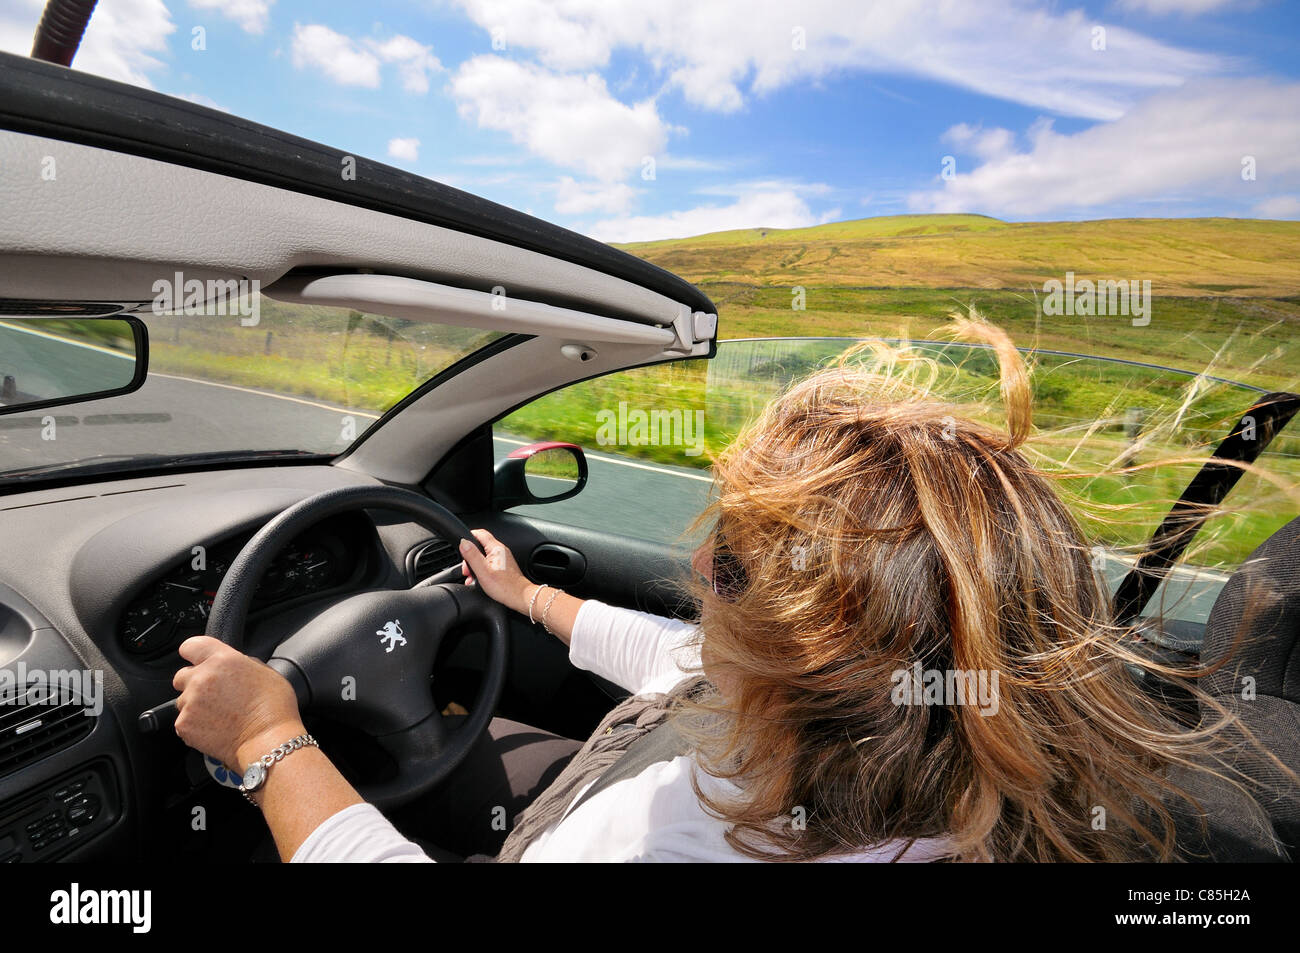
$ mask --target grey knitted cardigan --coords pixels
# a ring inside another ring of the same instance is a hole
[[[665,722],[683,697],[701,691],[708,683],[701,677],[685,680],[666,694],[658,693],[628,698],[611,710],[557,778],[537,799],[517,816],[512,830],[497,857],[473,854],[466,862],[518,862],[529,845],[536,837],[561,819],[582,790],[615,764],[631,744]]]

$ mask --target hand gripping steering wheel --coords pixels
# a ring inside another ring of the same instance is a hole
[[[431,789],[461,763],[488,726],[501,696],[507,664],[508,631],[507,610],[477,587],[445,583],[402,590],[374,590],[351,595],[323,609],[277,646],[266,661],[293,684],[302,710],[326,715],[354,726],[373,738],[397,763],[395,778],[356,786],[364,799],[381,807],[396,807]],[[386,486],[353,486],[321,492],[290,507],[261,528],[232,562],[216,594],[207,625],[207,634],[243,651],[245,624],[257,585],[277,554],[305,529],[330,516],[367,507],[400,511],[450,542],[468,539],[483,550],[464,523],[442,506],[411,491]],[[486,669],[469,717],[453,731],[435,706],[431,683],[435,659],[443,636],[453,627],[476,625],[485,630],[489,641]]]

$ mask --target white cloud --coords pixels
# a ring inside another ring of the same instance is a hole
[[[157,55],[167,51],[167,38],[176,28],[163,0],[117,0],[117,2],[99,4],[94,11],[73,64],[76,69],[147,88],[154,88],[148,73],[166,65]],[[0,49],[25,56],[30,54],[34,35],[44,4],[41,0],[8,0],[0,13]]]
[[[1183,89],[1154,95],[1121,119],[1072,134],[1056,133],[1050,121],[1038,121],[1027,133],[1028,149],[1000,154],[930,190],[913,193],[908,200],[912,210],[935,212],[969,212],[1026,217],[1061,211],[1084,210],[1119,202],[1187,198],[1236,198],[1262,202],[1279,192],[1291,192],[1300,185],[1300,117],[1293,105],[1300,100],[1300,83],[1281,84],[1263,80],[1212,80],[1189,85]],[[1256,179],[1244,182],[1242,173],[1245,157],[1252,157]]]
[[[1061,11],[1022,0],[904,0],[846,7],[841,0],[803,0],[794,8],[785,0],[658,0],[654,3],[611,3],[594,0],[457,0],[473,20],[488,31],[499,30],[508,47],[532,49],[546,66],[559,70],[582,70],[605,67],[619,48],[639,51],[655,70],[681,88],[689,102],[704,108],[730,112],[742,107],[747,97],[844,71],[914,75],[1065,115],[1114,120],[1151,90],[1176,86],[1186,79],[1223,70],[1229,65],[1221,57],[1177,48],[1113,24],[1101,24],[1078,9]],[[1093,50],[1093,26],[1106,26],[1106,50]]]
[[[624,183],[580,183],[569,177],[564,177],[557,183],[554,207],[556,212],[563,215],[583,215],[595,212],[611,215],[624,215],[630,212],[636,197],[636,190]]]
[[[11,0],[6,6],[0,9],[0,50],[25,56],[30,55],[35,29],[40,18],[44,4],[43,0]]]
[[[573,2],[558,0],[457,0],[474,22],[490,33],[494,42],[500,40],[508,48],[522,47],[535,50],[548,67],[563,71],[587,69],[606,65],[615,39],[611,34],[611,27],[616,28],[619,16],[641,23],[645,18],[645,13],[631,4]]]
[[[652,99],[629,106],[612,97],[600,75],[560,75],[539,67],[491,55],[481,55],[464,62],[452,77],[450,91],[462,117],[475,120],[480,127],[504,131],[533,154],[561,166],[576,169],[604,182],[613,181],[640,167],[644,157],[659,154],[666,145],[670,127],[660,116]]]
[[[941,137],[941,141],[952,145],[982,159],[991,159],[1004,155],[1010,151],[1014,145],[1015,135],[1004,128],[995,128],[987,130],[962,123],[949,128]]]
[[[1257,217],[1269,219],[1300,219],[1300,195],[1280,195],[1258,203],[1254,208],[1254,212]]]
[[[384,42],[366,41],[372,50],[385,62],[396,64],[405,91],[420,94],[427,93],[429,86],[428,77],[429,73],[442,71],[442,64],[432,52],[431,48],[403,35],[397,35]]]
[[[296,68],[315,67],[340,84],[374,89],[381,87],[381,65],[385,63],[396,65],[404,90],[422,95],[428,91],[428,74],[442,70],[441,64],[430,48],[405,35],[396,35],[384,41],[368,38],[358,41],[320,24],[303,25],[295,24],[292,40],[292,62]]]
[[[322,25],[317,24],[303,25],[295,24],[292,40],[292,62],[296,68],[315,67],[339,84],[375,88],[380,86],[379,60],[373,53],[361,47],[348,37]]]
[[[189,5],[196,9],[215,11],[233,21],[246,32],[252,34],[260,34],[264,32],[269,20],[270,8],[275,0],[188,0]]]
[[[387,153],[390,157],[405,161],[414,162],[418,160],[420,142],[419,138],[392,138],[387,145]]]
[[[597,222],[588,232],[593,237],[609,242],[632,242],[686,237],[719,231],[748,228],[797,228],[819,224],[819,217],[813,214],[804,200],[793,190],[756,192],[746,195],[727,205],[709,205],[652,216],[621,216]]]

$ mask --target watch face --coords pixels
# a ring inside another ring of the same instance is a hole
[[[261,785],[266,775],[266,767],[260,762],[255,762],[248,767],[243,777],[243,784],[245,788],[251,790],[255,789]]]

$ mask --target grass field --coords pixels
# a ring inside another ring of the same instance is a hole
[[[500,335],[495,333],[377,317],[330,308],[291,306],[263,297],[258,326],[242,328],[235,319],[168,317],[150,318],[150,369],[331,402],[345,408],[380,414],[430,377]]]
[[[1154,293],[1161,296],[1236,295],[1246,297],[1300,296],[1300,222],[1223,219],[1128,219],[1057,223],[1008,223],[975,215],[915,215],[865,219],[794,230],[761,229],[724,232],[691,238],[619,246],[700,285],[735,283],[784,288],[800,283],[820,287],[857,287],[1023,289],[1041,287],[1045,280],[1072,271],[1081,276],[1151,279]]]
[[[1008,330],[1019,345],[1136,359],[1213,373],[1265,387],[1295,388],[1300,369],[1293,350],[1300,319],[1300,223],[1226,219],[1146,220],[1014,224],[971,215],[922,215],[868,219],[793,230],[748,230],[622,247],[701,286],[719,306],[721,337],[816,335],[930,337],[954,308],[978,307],[990,320]],[[1136,328],[1124,317],[1051,316],[1042,312],[1043,286],[1050,278],[1063,281],[1068,271],[1080,278],[1151,281],[1151,324]],[[795,288],[802,288],[805,310],[793,310]]]

